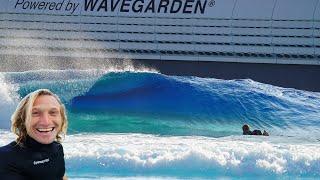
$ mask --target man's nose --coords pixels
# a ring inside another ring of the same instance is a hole
[[[43,112],[40,117],[40,122],[46,125],[47,123],[48,125],[50,120],[49,119],[49,114],[45,112]]]

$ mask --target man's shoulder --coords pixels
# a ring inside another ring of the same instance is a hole
[[[4,146],[0,147],[0,154],[2,155],[14,152],[16,149],[18,145],[17,144],[15,141],[12,142]]]
[[[18,146],[16,142],[12,142],[4,146],[0,147],[0,167],[6,166],[7,164],[11,162],[12,157],[16,157],[17,147]]]
[[[20,174],[20,170],[19,167],[21,167],[20,162],[21,161],[17,161],[17,158],[20,157],[17,152],[22,148],[15,142],[12,142],[4,146],[0,147],[0,175],[1,179],[26,179]]]

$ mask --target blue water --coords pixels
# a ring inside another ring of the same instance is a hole
[[[253,81],[249,79],[235,80],[221,80],[217,79],[182,76],[168,76],[149,70],[135,71],[111,71],[93,69],[89,70],[38,70],[23,72],[12,72],[0,73],[0,133],[1,137],[0,146],[13,140],[14,136],[9,132],[10,122],[10,117],[20,99],[30,92],[40,88],[47,88],[59,95],[67,108],[69,120],[68,134],[63,143],[65,151],[67,174],[72,179],[112,178],[119,179],[129,179],[133,178],[142,179],[172,179],[199,178],[203,179],[222,178],[298,178],[310,178],[319,179],[320,172],[320,93],[310,92],[287,88],[277,87]],[[267,130],[271,136],[267,137],[242,136],[241,126],[245,123],[256,129]]]

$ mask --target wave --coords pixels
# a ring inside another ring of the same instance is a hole
[[[9,118],[19,99],[30,92],[40,88],[47,88],[59,95],[67,107],[70,124],[69,128],[71,133],[96,132],[123,133],[144,133],[166,135],[195,135],[219,137],[241,134],[241,127],[245,122],[255,128],[266,129],[271,135],[286,136],[303,136],[312,138],[319,137],[320,133],[319,113],[320,103],[320,94],[316,93],[286,88],[282,88],[260,83],[248,79],[240,80],[222,80],[210,78],[187,77],[181,76],[168,76],[148,70],[142,70],[134,72],[120,70],[112,71],[102,69],[93,69],[89,70],[37,70],[22,72],[13,72],[1,73],[0,84],[1,91],[0,98],[2,107],[0,128],[8,128]]]
[[[257,128],[271,130],[272,134],[283,135],[300,135],[304,136],[306,131],[314,135],[319,133],[320,124],[319,120],[320,94],[292,89],[281,88],[252,81],[248,79],[242,80],[221,80],[209,78],[166,76],[161,74],[121,72],[123,73],[109,73],[103,76],[83,95],[74,97],[70,103],[69,109],[77,115],[73,115],[81,124],[93,122],[97,124],[94,129],[104,130],[98,126],[106,127],[107,132],[137,132],[176,135],[190,135],[221,136],[239,134],[239,130],[245,122]]]

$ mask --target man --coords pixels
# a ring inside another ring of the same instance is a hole
[[[58,96],[46,89],[40,89],[29,94],[21,100],[11,119],[12,123],[11,130],[18,136],[16,140],[5,146],[0,148],[0,180],[11,179],[67,179],[65,175],[65,166],[63,148],[60,142],[67,129],[67,120],[64,106],[61,102]]]
[[[269,136],[269,134],[264,130],[263,134],[261,131],[262,130],[258,130],[250,131],[250,129],[249,125],[245,124],[245,126],[244,124],[242,128],[243,132],[243,135],[260,135]]]

